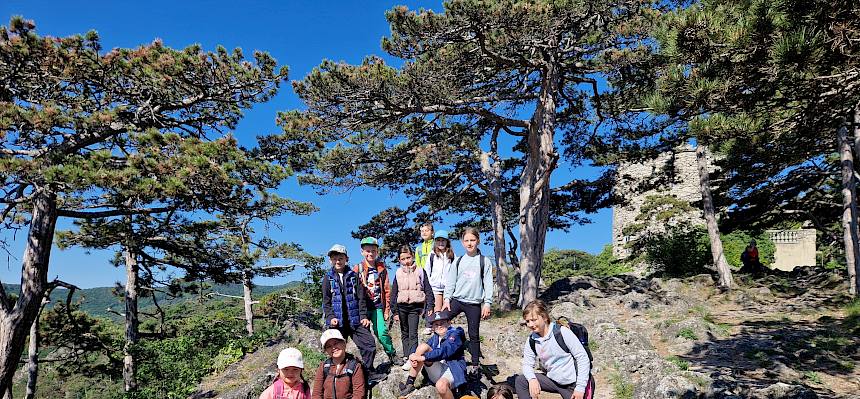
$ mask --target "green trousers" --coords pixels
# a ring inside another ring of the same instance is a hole
[[[370,312],[370,319],[372,323],[374,332],[382,346],[386,354],[393,354],[395,351],[391,338],[388,332],[382,309],[376,309],[375,312]]]

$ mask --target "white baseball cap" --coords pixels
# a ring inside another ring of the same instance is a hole
[[[303,361],[303,355],[298,349],[294,348],[286,348],[280,352],[277,361],[277,368],[282,369],[288,367],[295,367],[303,369],[304,368]]]
[[[321,344],[324,348],[327,342],[331,339],[337,339],[345,341],[344,337],[339,330],[335,329],[329,329],[324,331],[320,339]]]

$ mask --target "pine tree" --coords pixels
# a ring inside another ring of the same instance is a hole
[[[9,387],[28,333],[46,288],[51,250],[57,218],[87,219],[143,215],[168,211],[174,199],[198,209],[213,198],[237,196],[244,192],[239,180],[243,172],[224,169],[210,160],[229,140],[217,140],[194,148],[192,138],[201,144],[235,127],[244,110],[274,95],[287,70],[276,70],[276,62],[266,53],[256,53],[252,63],[237,49],[231,52],[219,47],[215,53],[203,52],[198,45],[181,50],[168,49],[159,41],[134,49],[115,49],[104,53],[95,32],[63,38],[39,37],[32,22],[17,17],[0,30],[0,127],[4,146],[0,150],[0,171],[2,178],[3,222],[8,229],[29,228],[22,260],[21,295],[13,303],[0,288],[0,386]],[[159,153],[161,148],[178,143],[189,146],[180,157],[173,158],[169,152]],[[161,154],[154,160],[147,156]]]
[[[381,43],[387,53],[404,61],[399,69],[388,65],[379,57],[368,57],[359,66],[326,61],[293,87],[309,108],[305,112],[283,113],[280,118],[285,131],[279,144],[286,154],[308,154],[294,164],[298,170],[314,170],[304,181],[322,186],[333,185],[352,187],[364,183],[353,171],[357,168],[386,169],[397,183],[397,173],[420,153],[433,150],[436,142],[455,147],[470,143],[479,143],[496,129],[519,141],[523,167],[519,176],[517,216],[520,234],[521,305],[536,299],[553,188],[574,189],[581,184],[552,184],[551,179],[561,160],[574,168],[587,161],[584,149],[599,138],[598,129],[588,128],[589,123],[602,120],[600,96],[594,75],[612,68],[611,49],[623,46],[635,46],[640,20],[652,3],[644,1],[493,1],[465,0],[446,2],[444,12],[411,11],[401,6],[386,13],[393,33]],[[453,121],[471,127],[483,124],[491,129],[466,129],[462,135],[423,136],[424,126],[445,126]],[[374,155],[380,150],[398,151],[401,156],[384,163]]]

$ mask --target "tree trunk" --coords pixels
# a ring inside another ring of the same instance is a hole
[[[545,70],[542,79],[540,96],[527,133],[528,151],[526,163],[521,176],[520,197],[520,213],[519,218],[521,255],[520,264],[521,286],[519,302],[523,307],[537,298],[549,218],[550,194],[550,177],[558,158],[554,145],[554,131],[556,123],[556,96],[558,92],[558,84],[557,67],[554,62],[550,62],[550,67]]]
[[[493,230],[494,248],[494,255],[496,262],[495,284],[497,297],[498,308],[504,312],[510,311],[512,305],[508,282],[509,269],[505,261],[506,251],[503,199],[501,186],[502,170],[501,160],[497,157],[497,150],[498,128],[493,133],[491,141],[491,152],[481,152],[481,169],[488,182],[489,189],[488,196],[490,200]],[[490,157],[494,158],[494,164],[490,163]]]
[[[28,378],[25,396],[26,399],[31,399],[35,398],[36,388],[38,378],[39,358],[38,360],[39,338],[38,328],[39,326],[39,318],[44,307],[49,301],[47,295],[42,301],[38,312],[30,328],[28,351],[28,363],[27,368]]]
[[[697,143],[696,154],[699,175],[704,217],[706,221],[713,261],[719,275],[719,285],[726,289],[730,289],[734,286],[731,270],[726,260],[718,226],[710,187],[709,166],[707,155],[705,151],[706,147],[702,142]]]
[[[246,325],[246,330],[249,336],[254,335],[252,300],[252,272],[247,268],[242,271],[243,288],[244,294],[243,294]]]
[[[853,155],[847,138],[848,132],[847,124],[843,123],[837,130],[837,134],[841,165],[842,181],[843,215],[842,213],[843,234],[846,262],[849,278],[849,291],[852,296],[857,296],[859,291],[857,274],[860,269],[860,259],[858,255],[860,251],[860,243],[858,243],[857,208],[856,195],[856,189],[854,176]]]
[[[519,294],[521,291],[521,277],[519,263],[519,259],[517,255],[518,245],[518,241],[512,229],[506,226],[506,231],[511,240],[511,244],[508,250],[509,263],[514,273],[513,283],[511,292],[514,292],[518,294],[517,305],[519,307],[523,306]]]
[[[126,272],[127,280],[125,288],[125,320],[126,328],[125,335],[126,341],[123,349],[124,357],[123,375],[125,392],[132,392],[137,389],[136,376],[136,365],[133,351],[139,340],[138,297],[139,279],[139,267],[136,255],[131,248],[125,247],[123,253],[126,266]]]
[[[0,387],[0,391],[11,390],[12,381],[24,348],[24,344],[32,324],[35,320],[47,287],[47,278],[51,249],[57,218],[56,195],[49,193],[39,193],[34,199],[30,227],[22,260],[21,292],[17,302],[13,304],[5,297],[0,300],[0,351]]]

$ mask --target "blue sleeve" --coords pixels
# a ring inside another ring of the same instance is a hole
[[[439,347],[432,350],[424,354],[425,360],[428,361],[436,361],[449,359],[454,356],[456,352],[460,349],[463,343],[463,340],[460,333],[451,334],[446,337]]]

